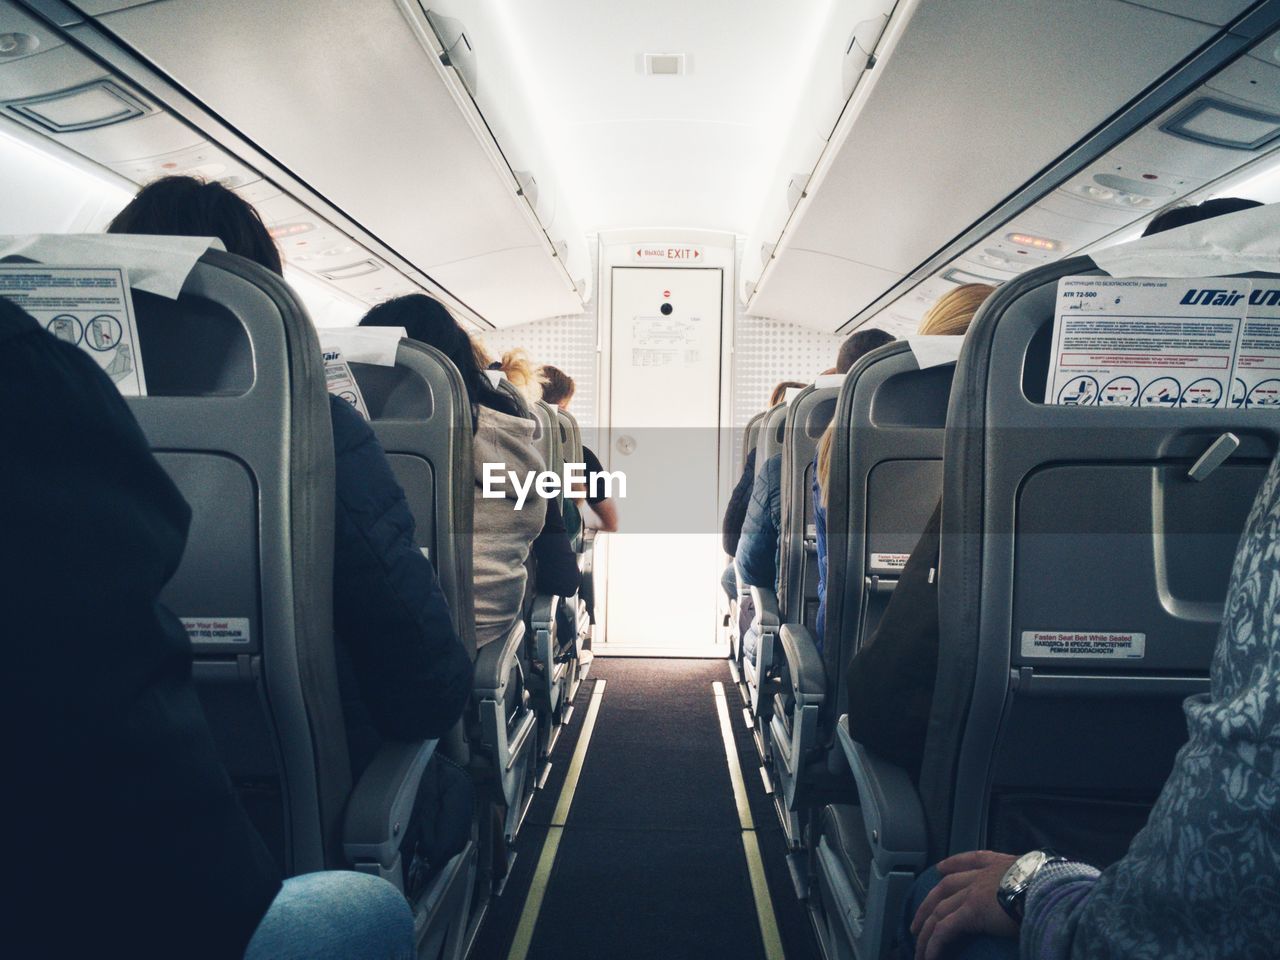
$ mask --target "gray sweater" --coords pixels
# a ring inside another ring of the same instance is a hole
[[[495,488],[505,496],[490,499],[484,496],[485,463],[499,463],[501,471],[516,471],[524,484],[526,473],[546,470],[545,463],[533,445],[534,421],[480,406],[473,446],[475,485],[473,540],[472,546],[477,648],[503,638],[520,615],[527,577],[526,563],[532,543],[544,526],[546,502],[530,489],[521,509],[517,509],[517,493],[509,479]]]

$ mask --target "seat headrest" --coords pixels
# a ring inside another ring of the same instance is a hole
[[[359,327],[355,328],[318,328],[318,336],[323,352],[337,352],[343,361],[373,364],[383,366],[394,366],[400,340],[408,336],[404,327]]]
[[[957,362],[964,342],[965,337],[954,335],[926,335],[905,338],[921,370],[946,364],[953,364]]]
[[[209,249],[225,250],[221,240],[214,238],[111,234],[36,234],[20,236],[0,236],[0,260],[10,257],[19,257],[47,265],[87,267],[124,267],[131,289],[145,291],[170,299],[177,299],[188,276],[201,256]]]

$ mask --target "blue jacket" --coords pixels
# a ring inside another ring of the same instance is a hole
[[[818,475],[816,455],[813,469],[812,496],[816,537],[816,545],[818,580],[817,585],[818,607],[815,620],[814,638],[819,652],[822,652],[825,633],[826,605],[826,585],[828,566],[827,539],[827,511],[822,501],[822,490]]]
[[[436,738],[447,732],[460,717],[472,690],[472,662],[456,633],[432,564],[414,541],[414,519],[386,456],[368,423],[346,401],[330,396],[335,453],[335,527],[333,596],[337,665],[354,776],[359,777],[382,741]]]
[[[735,561],[744,582],[749,585],[777,589],[779,538],[781,511],[781,455],[774,455],[765,462],[755,480],[735,556]]]

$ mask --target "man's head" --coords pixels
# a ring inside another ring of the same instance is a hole
[[[122,234],[215,237],[221,240],[227,251],[255,262],[277,274],[282,274],[282,262],[274,242],[255,208],[221,183],[203,181],[189,176],[170,176],[154,181],[141,189],[134,199],[108,224],[107,233]]]
[[[549,365],[543,365],[540,369],[542,381],[542,398],[546,403],[557,406],[561,409],[567,409],[576,391],[576,385],[573,378],[555,366]]]
[[[1261,206],[1261,202],[1242,198],[1225,197],[1207,200],[1199,204],[1176,206],[1165,210],[1155,216],[1144,229],[1142,236],[1145,237],[1217,217]]]
[[[873,328],[866,330],[860,330],[852,334],[842,343],[837,356],[836,371],[841,374],[846,374],[863,355],[877,348],[893,341],[894,337],[882,330]]]

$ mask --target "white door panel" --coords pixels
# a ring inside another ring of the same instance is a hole
[[[679,651],[708,648],[715,642],[716,586],[721,561],[718,500],[720,369],[723,273],[720,269],[613,267],[612,274],[608,469],[626,474],[626,497],[619,502],[621,532],[609,536],[605,646]]]

